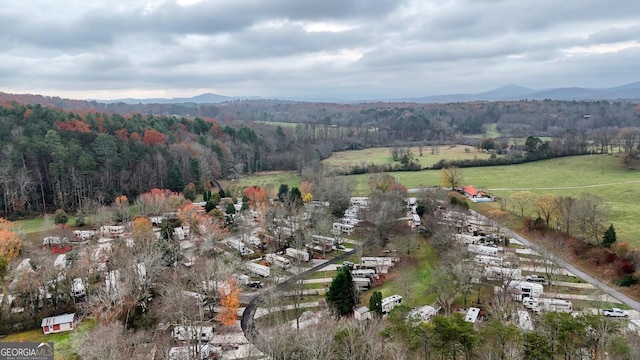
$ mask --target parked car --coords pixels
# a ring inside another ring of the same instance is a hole
[[[343,264],[343,266],[347,266],[349,269],[353,269],[354,267],[354,263],[350,261],[344,261]]]
[[[627,311],[617,308],[610,308],[612,309],[607,309],[603,310],[603,312],[604,316],[609,317],[622,317],[626,318],[629,317],[629,313]]]
[[[262,288],[263,286],[261,281],[252,281],[248,283],[248,286],[252,288]]]
[[[539,276],[534,274],[535,275],[530,275],[526,276],[526,281],[533,282],[545,282],[545,278],[543,276]]]

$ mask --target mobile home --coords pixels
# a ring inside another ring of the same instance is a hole
[[[488,266],[484,268],[483,275],[489,280],[504,280],[502,281],[511,280],[521,280],[522,278],[521,269],[515,268],[509,268],[493,266]]]
[[[515,280],[511,280],[508,284],[508,291],[510,291],[515,301],[521,301],[527,297],[538,298],[542,296],[544,288],[542,284],[528,282],[524,281]]]
[[[267,261],[272,265],[276,265],[280,267],[285,269],[289,269],[291,267],[291,263],[289,259],[285,258],[285,257],[274,254],[266,254],[264,258]]]
[[[309,254],[308,252],[304,250],[300,250],[293,248],[288,248],[285,250],[285,254],[290,257],[291,257],[300,261],[307,262],[309,261]]]
[[[270,268],[267,266],[262,265],[257,263],[249,262],[247,264],[247,270],[253,273],[261,276],[266,277],[270,276]]]
[[[371,285],[371,281],[369,278],[365,277],[352,277],[352,280],[357,289],[363,291],[369,290]]]
[[[535,312],[545,311],[548,312],[561,312],[570,313],[573,311],[572,302],[566,300],[549,298],[539,298],[527,297],[522,300],[525,307]]]
[[[496,247],[487,246],[481,245],[471,244],[469,245],[468,246],[468,251],[472,253],[483,255],[496,256],[498,255],[498,248]]]
[[[401,305],[403,300],[402,296],[396,294],[386,298],[382,299],[382,311],[384,314],[388,313],[397,306]]]

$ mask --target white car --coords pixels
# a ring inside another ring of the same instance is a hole
[[[604,316],[609,317],[622,317],[626,318],[629,317],[629,313],[627,311],[617,308],[612,308],[610,309],[603,310],[603,312]]]

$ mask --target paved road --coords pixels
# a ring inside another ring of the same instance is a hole
[[[609,295],[635,310],[640,311],[640,302],[622,293],[616,289],[586,273],[564,260],[556,257],[552,255],[552,261],[554,261],[562,267],[578,277],[593,285],[604,293]],[[519,241],[524,245],[540,253],[539,247],[527,239],[509,229],[504,229],[504,233],[509,237],[514,238]],[[475,216],[487,220],[484,216],[472,210],[470,210]]]
[[[247,305],[242,314],[240,324],[246,339],[264,353],[268,353],[268,348],[265,343],[264,337],[260,333],[255,327],[254,320],[257,311],[267,296],[275,292],[281,292],[289,288],[299,280],[304,279],[311,274],[316,272],[334,263],[340,263],[348,257],[356,253],[355,249],[323,263],[301,273],[293,276],[289,279],[265,291],[256,297]]]

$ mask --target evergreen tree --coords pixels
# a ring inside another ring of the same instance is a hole
[[[236,212],[236,211],[235,207],[233,203],[228,203],[226,206],[225,210],[226,214],[235,214]]]
[[[284,202],[289,192],[289,188],[287,184],[281,184],[279,187],[277,195],[278,200],[282,202]]]
[[[382,293],[379,291],[375,291],[370,298],[369,303],[369,309],[375,316],[380,317],[383,315],[382,310]]]
[[[300,190],[296,187],[292,187],[294,188],[291,188],[289,196],[290,196],[290,199],[293,204],[297,204],[301,205],[303,203],[302,200],[302,196]]]
[[[175,232],[174,228],[171,226],[170,222],[165,219],[163,219],[160,225],[160,233],[161,239],[167,241],[171,240]]]
[[[609,228],[604,232],[602,244],[603,246],[608,248],[613,244],[616,242],[617,238],[616,237],[616,233],[613,224],[611,224]]]
[[[57,209],[54,215],[54,223],[60,225],[64,225],[68,222],[69,218],[66,212],[62,209]]]
[[[182,191],[185,185],[182,172],[178,164],[174,164],[170,171],[167,182],[168,188],[172,191],[177,192]]]
[[[332,282],[326,295],[326,300],[339,316],[349,315],[352,311],[357,302],[357,296],[356,289],[353,283],[352,277],[349,267],[343,266],[338,271]]]

